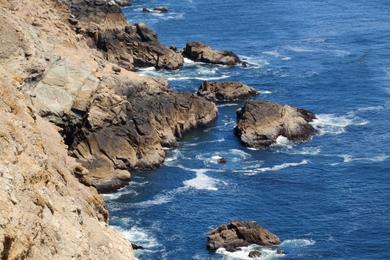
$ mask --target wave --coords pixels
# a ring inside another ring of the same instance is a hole
[[[208,176],[205,173],[210,170],[206,169],[199,169],[195,170],[192,170],[196,172],[196,177],[192,179],[183,182],[184,186],[188,188],[193,188],[199,190],[217,191],[218,190],[217,185],[219,181],[218,180]]]
[[[281,244],[280,246],[285,248],[288,247],[305,247],[313,245],[316,243],[314,240],[310,239],[292,239],[290,240],[284,240]]]
[[[183,146],[189,146],[191,147],[205,144],[218,143],[223,142],[226,140],[223,138],[218,139],[209,141],[205,141],[194,143],[183,144],[185,145]]]
[[[139,194],[134,190],[133,190],[128,187],[123,187],[125,188],[120,189],[114,193],[106,194],[102,194],[105,200],[108,201],[116,200],[120,198],[125,195],[131,194],[135,195]]]
[[[247,260],[260,259],[264,260],[268,259],[272,259],[285,256],[286,255],[276,249],[274,249],[263,247],[256,245],[252,245],[245,247],[241,247],[241,250],[233,252],[228,251],[223,248],[218,249],[216,252],[218,254],[223,255],[223,260]],[[253,251],[256,251],[261,253],[261,257],[251,258],[249,257],[249,253]]]
[[[293,46],[289,45],[285,47],[284,48],[290,51],[301,53],[309,52],[313,52],[316,50],[302,46]]]
[[[131,207],[134,208],[146,208],[150,207],[155,206],[166,204],[172,201],[177,194],[182,192],[186,189],[183,189],[183,187],[181,187],[164,193],[163,194],[159,194],[153,197],[153,199],[140,202],[138,202],[131,204]]]
[[[310,162],[307,160],[302,160],[301,162],[293,163],[284,163],[279,165],[271,166],[273,167],[268,167],[253,169],[248,169],[242,170],[239,172],[243,172],[245,175],[250,176],[256,175],[260,173],[269,172],[278,171],[291,167],[295,167],[307,164]]]
[[[345,154],[344,155],[340,155],[341,158],[343,158],[343,162],[346,163],[348,163],[356,161],[361,161],[378,162],[382,162],[389,158],[390,157],[384,154],[379,155],[371,157],[355,157],[351,155]]]
[[[333,114],[320,114],[315,116],[318,117],[312,121],[311,124],[314,128],[318,130],[320,135],[329,134],[336,135],[341,134],[345,132],[347,127],[353,125],[358,126],[362,126],[368,124],[368,121],[352,115],[351,114],[344,116],[337,116]]]
[[[269,65],[269,62],[267,60],[256,57],[248,56],[239,55],[241,56],[239,56],[242,61],[247,63],[249,66],[245,68],[248,69],[252,69],[250,68],[258,69],[263,68],[268,65]]]
[[[195,80],[208,81],[213,80],[217,80],[229,78],[231,77],[228,75],[222,75],[220,76],[210,77],[206,77],[188,76],[176,76],[166,77],[167,80],[172,81],[178,81]]]
[[[279,59],[286,61],[293,59],[291,57],[284,55],[280,54],[277,50],[273,50],[271,51],[266,51],[262,52],[263,54],[277,58],[281,58]]]
[[[263,95],[268,94],[272,94],[272,91],[266,90],[261,90],[257,91],[257,93]]]
[[[143,247],[148,250],[151,250],[156,249],[161,246],[158,242],[156,238],[149,232],[144,229],[140,228],[141,227],[134,226],[127,230],[117,226],[112,226],[124,235],[126,239],[132,243],[136,244]]]

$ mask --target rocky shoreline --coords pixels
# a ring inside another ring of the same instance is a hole
[[[108,213],[103,200],[98,193],[112,192],[127,185],[131,179],[131,170],[157,168],[165,159],[165,148],[173,146],[186,132],[214,121],[218,113],[215,101],[227,102],[249,97],[257,94],[253,88],[240,83],[204,83],[196,94],[174,92],[165,80],[140,76],[135,72],[138,68],[153,67],[157,69],[176,70],[182,68],[185,57],[195,61],[232,66],[245,64],[232,52],[215,50],[202,43],[196,42],[188,43],[182,51],[168,47],[159,42],[157,34],[144,24],[128,24],[120,8],[130,3],[126,0],[26,0],[18,1],[1,2],[1,33],[4,37],[0,51],[0,67],[4,77],[1,88],[0,115],[3,123],[0,127],[0,145],[5,150],[0,156],[1,201],[0,232],[0,254],[3,259],[45,259],[49,258],[106,259],[134,259],[132,245],[118,233],[107,225]],[[316,117],[311,112],[267,103],[249,101],[238,114],[239,121],[236,132],[244,144],[253,147],[265,147],[273,143],[281,135],[294,141],[305,141],[315,132],[308,123]]]

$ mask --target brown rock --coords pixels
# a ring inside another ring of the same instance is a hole
[[[225,248],[226,250],[231,252],[239,250],[240,247],[248,246],[252,244],[255,244],[263,246],[275,246],[280,244],[280,241],[278,237],[254,222],[255,221],[233,221],[226,225],[222,225],[218,228],[211,231],[208,237],[208,248],[211,250],[216,250],[220,248]]]
[[[250,147],[263,148],[274,144],[279,136],[283,136],[292,141],[299,142],[308,140],[316,131],[310,123],[316,117],[313,113],[305,110],[296,108],[286,105],[283,106],[269,101],[249,101],[237,113],[238,122],[236,127],[235,132],[244,144]]]
[[[261,257],[262,253],[261,255],[261,252],[257,251],[251,251],[248,255],[249,258],[256,258]]]
[[[208,46],[202,43],[198,42],[191,42],[186,44],[186,46],[183,51],[183,56],[194,61],[209,63],[215,64],[230,65],[235,65],[241,62],[238,56],[232,52],[228,51],[221,51],[212,49]]]
[[[204,97],[209,100],[214,101],[234,101],[252,96],[257,94],[257,90],[239,82],[212,82],[204,81],[198,90],[197,94]]]

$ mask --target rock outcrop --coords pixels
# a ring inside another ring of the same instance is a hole
[[[183,56],[194,61],[201,62],[216,64],[227,65],[235,65],[241,62],[240,58],[232,52],[228,51],[223,51],[215,50],[204,44],[200,42],[191,42],[187,43],[183,51]]]
[[[0,32],[2,36],[2,44],[0,48],[0,70],[3,74],[0,89],[0,170],[0,255],[2,259],[134,259],[131,244],[120,234],[107,225],[108,213],[103,200],[92,185],[104,192],[120,187],[130,180],[129,170],[136,168],[153,167],[164,160],[164,147],[170,145],[187,130],[211,122],[216,116],[216,105],[192,94],[177,93],[169,90],[165,80],[142,77],[128,70],[137,64],[150,65],[160,68],[180,66],[171,64],[164,52],[182,61],[182,57],[159,43],[155,34],[141,25],[128,25],[119,7],[128,1],[84,0],[10,0],[0,2]],[[127,45],[135,44],[134,49],[128,49]]]
[[[313,113],[306,110],[296,108],[286,105],[283,106],[269,101],[248,101],[237,113],[237,125],[235,131],[238,136],[245,145],[256,148],[263,148],[274,144],[279,136],[283,136],[292,141],[297,142],[301,142],[307,140],[317,132],[310,123],[316,117]]]
[[[216,250],[220,248],[224,248],[228,251],[233,252],[238,250],[242,247],[248,246],[254,244],[262,246],[268,246],[272,247],[280,244],[280,239],[269,231],[257,224],[253,221],[233,221],[228,224],[224,224],[216,229],[212,230],[208,236],[208,248],[211,250]]]
[[[75,138],[72,145],[75,155],[83,165],[89,169],[89,174],[82,177],[83,182],[97,187],[100,192],[110,192],[127,184],[130,176],[126,174],[127,170],[157,167],[164,161],[165,155],[163,147],[171,146],[188,130],[205,125],[214,120],[217,114],[216,105],[192,94],[178,93],[167,90],[149,91],[144,88],[128,88],[119,91],[114,95],[104,91],[96,94],[85,121],[78,132],[74,133]]]
[[[226,101],[226,102],[239,100],[240,99],[244,99],[257,94],[257,91],[253,88],[239,82],[212,82],[204,81],[199,88],[197,94],[200,96],[204,97],[209,100],[214,101]]]

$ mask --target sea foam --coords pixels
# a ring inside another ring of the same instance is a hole
[[[368,121],[355,116],[348,115],[344,116],[337,116],[333,114],[318,114],[315,119],[311,122],[312,126],[319,131],[320,135],[329,134],[336,135],[341,134],[346,132],[347,127],[353,125],[358,126],[362,126],[368,124]]]
[[[275,165],[271,167],[267,167],[254,169],[247,169],[240,171],[242,172],[246,175],[249,176],[258,175],[256,174],[267,172],[271,172],[278,171],[291,167],[295,167],[307,164],[310,162],[307,160],[302,160],[301,162],[293,163],[284,163],[279,165]]]

